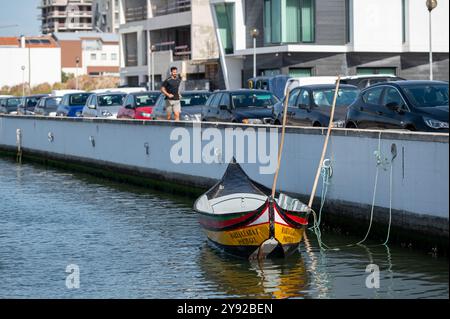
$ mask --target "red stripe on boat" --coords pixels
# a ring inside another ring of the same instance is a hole
[[[289,225],[290,224],[292,224],[292,222],[283,217],[285,216],[291,220],[299,224],[304,225],[308,225],[308,219],[300,217],[287,213],[284,214],[284,215],[280,213],[276,206],[274,206],[274,209],[275,211],[281,219]]]
[[[230,227],[237,224],[241,223],[248,219],[253,215],[256,213],[252,212],[248,214],[241,217],[229,220],[221,221],[212,220],[206,219],[200,219],[200,223],[205,227],[210,228],[217,228],[217,229]],[[256,220],[266,212],[267,208],[268,207],[265,207],[260,214],[257,215],[254,220]]]

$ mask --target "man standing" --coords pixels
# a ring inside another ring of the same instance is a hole
[[[166,102],[167,120],[171,120],[172,112],[174,115],[175,121],[179,121],[180,119],[181,108],[179,88],[180,88],[181,80],[177,73],[178,71],[176,67],[172,67],[170,71],[171,71],[171,76],[162,83],[161,91],[165,96]]]

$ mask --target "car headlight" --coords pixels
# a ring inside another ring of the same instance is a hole
[[[338,128],[344,128],[345,126],[345,122],[344,120],[340,120],[338,121],[334,121],[333,123],[333,127]]]
[[[152,118],[152,114],[150,113],[142,112],[139,114],[143,117],[148,118]]]
[[[77,117],[81,117],[82,116],[82,112],[79,111],[75,113],[76,118]]]
[[[425,124],[431,128],[436,129],[447,129],[449,128],[449,124],[448,122],[444,122],[437,120],[429,118],[424,118],[424,122],[427,123]]]
[[[242,123],[247,124],[264,124],[262,120],[260,119],[244,119],[243,118]]]

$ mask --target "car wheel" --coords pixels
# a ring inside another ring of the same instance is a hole
[[[314,122],[313,125],[313,127],[322,127],[322,125],[318,122]]]
[[[357,125],[353,122],[349,122],[346,124],[346,128],[355,129],[357,128]]]
[[[407,125],[405,128],[410,131],[416,131],[416,128],[412,125]]]
[[[277,126],[281,125],[281,123],[277,118],[274,122],[274,125],[279,125]]]

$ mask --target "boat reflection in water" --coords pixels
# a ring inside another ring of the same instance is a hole
[[[301,255],[296,253],[287,258],[275,259],[253,260],[244,260],[231,257],[224,253],[214,249],[205,244],[201,249],[199,261],[205,280],[210,281],[211,289],[217,293],[219,297],[250,298],[282,299],[291,298],[305,298],[308,281],[306,267]]]

